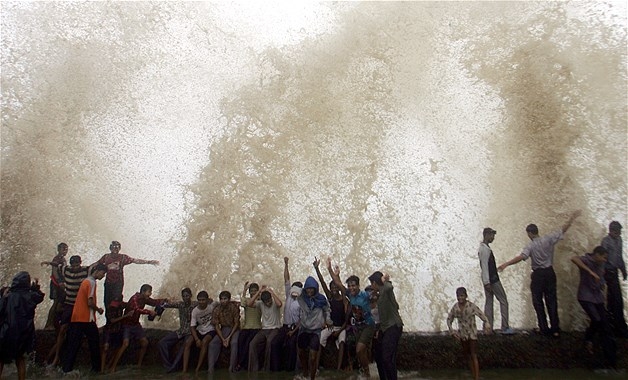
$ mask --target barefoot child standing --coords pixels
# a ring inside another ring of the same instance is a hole
[[[448,315],[447,322],[449,330],[453,337],[461,342],[464,354],[469,363],[473,378],[479,380],[479,365],[477,357],[477,330],[475,316],[479,317],[484,323],[484,332],[490,335],[491,327],[487,317],[476,305],[468,301],[466,288],[461,287],[456,290],[456,294],[458,302],[452,307]],[[452,325],[454,319],[458,319],[458,330],[453,330]]]

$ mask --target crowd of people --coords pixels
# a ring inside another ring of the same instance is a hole
[[[315,258],[312,264],[316,277],[308,276],[304,283],[290,280],[289,257],[284,257],[284,293],[278,292],[267,285],[245,282],[240,301],[234,301],[228,289],[221,291],[216,301],[203,289],[194,297],[191,288],[182,288],[180,300],[152,298],[152,285],[145,284],[127,300],[123,300],[124,266],[131,264],[148,264],[159,265],[159,261],[137,259],[121,253],[121,243],[112,241],[109,252],[90,266],[83,266],[80,256],[74,255],[66,264],[67,244],[59,244],[54,258],[41,264],[51,266],[50,297],[53,302],[44,328],[57,330],[57,338],[46,359],[51,369],[60,365],[65,376],[80,375],[74,366],[83,338],[87,338],[93,372],[115,373],[121,357],[132,342],[139,343],[137,363],[141,367],[149,343],[139,317],[146,315],[152,320],[168,309],[178,309],[180,327],[159,340],[158,349],[166,372],[190,372],[191,364],[197,373],[203,369],[206,361],[209,374],[213,373],[222,349],[229,350],[229,372],[288,371],[298,373],[297,377],[314,379],[318,374],[321,351],[331,342],[337,347],[336,370],[358,371],[367,379],[370,375],[368,363],[375,362],[380,379],[397,379],[396,358],[403,325],[391,278],[378,270],[367,277],[370,285],[361,290],[359,277],[351,274],[343,283],[339,267],[328,258],[326,264],[331,281],[327,282],[320,270],[321,259]],[[581,213],[576,211],[558,231],[540,236],[537,225],[529,224],[525,230],[531,241],[520,254],[498,267],[490,244],[494,241],[497,231],[489,227],[485,228],[478,253],[485,296],[484,311],[468,300],[466,287],[456,289],[457,301],[448,313],[447,324],[452,336],[460,341],[474,378],[479,378],[476,317],[483,320],[485,334],[493,333],[493,299],[498,298],[501,315],[501,335],[515,334],[509,323],[507,295],[498,275],[509,266],[530,258],[532,270],[530,286],[540,334],[556,338],[560,336],[556,290],[556,276],[552,266],[555,246]],[[614,335],[627,338],[628,332],[623,313],[623,302],[618,273],[626,280],[627,276],[622,250],[621,223],[614,221],[609,224],[609,233],[592,252],[571,260],[580,270],[578,300],[591,321],[585,335],[585,346],[592,354],[594,335],[599,334],[604,356],[613,368],[616,360]],[[33,350],[35,307],[45,299],[37,280],[32,281],[28,272],[19,272],[10,287],[2,288],[0,302],[0,376],[4,364],[15,360],[20,380],[26,377],[25,355]],[[104,303],[97,301],[97,281],[104,279]],[[107,320],[100,334],[97,324],[97,314],[104,314]]]

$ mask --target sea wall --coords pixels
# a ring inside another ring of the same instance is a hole
[[[580,332],[563,332],[560,338],[550,338],[523,331],[511,336],[494,335],[486,336],[479,336],[478,344],[480,367],[487,368],[598,368],[605,366],[599,342],[595,342],[594,355],[587,354],[584,347],[584,334]],[[404,333],[401,338],[397,361],[399,369],[406,370],[457,368],[466,368],[467,363],[463,358],[460,344],[447,334]],[[143,365],[156,366],[161,364],[157,347],[158,341],[169,331],[156,329],[146,329],[149,346]],[[53,331],[41,331],[36,332],[36,361],[43,364],[45,356],[54,343],[55,335]],[[628,339],[617,339],[618,368],[628,368]],[[334,368],[336,355],[335,345],[330,344],[321,359],[321,364],[327,368]],[[133,342],[120,361],[121,366],[135,363],[139,344]],[[78,363],[89,364],[89,352],[85,341],[84,348],[79,352]],[[228,356],[223,353],[218,363],[218,367],[227,367]]]

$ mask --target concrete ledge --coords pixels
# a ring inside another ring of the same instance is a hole
[[[481,335],[478,341],[480,368],[599,368],[605,366],[600,346],[595,341],[595,354],[590,356],[584,349],[584,332],[563,332],[560,338],[549,338],[525,331],[510,336],[494,335],[487,336]],[[404,333],[401,338],[397,361],[399,369],[406,370],[466,368],[467,364],[463,358],[460,344],[447,334]],[[157,345],[158,341],[170,331],[155,329],[145,329],[149,342],[149,347],[143,363],[148,366],[161,366]],[[39,330],[36,334],[36,361],[42,364],[55,339],[55,332]],[[617,347],[617,368],[628,368],[628,339],[616,339]],[[327,368],[335,368],[336,352],[335,344],[329,344],[321,359],[321,364]],[[138,343],[132,343],[123,356],[119,365],[135,364],[139,347]],[[77,360],[77,364],[87,365],[90,360],[86,340]],[[227,367],[228,357],[224,349],[217,365],[221,368]],[[196,363],[196,358],[192,358],[191,363]]]

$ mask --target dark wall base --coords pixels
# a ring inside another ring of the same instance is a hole
[[[587,354],[584,345],[584,334],[580,332],[563,332],[560,338],[549,338],[524,331],[512,336],[492,335],[488,336],[480,335],[478,342],[480,368],[601,368],[606,366],[599,343],[595,342],[594,355]],[[399,370],[466,368],[467,364],[463,357],[460,343],[445,334],[404,333],[401,338],[397,361]],[[149,366],[160,366],[161,362],[157,348],[157,342],[169,331],[154,329],[145,329],[150,343],[143,364]],[[36,331],[36,361],[42,364],[55,339],[55,331]],[[616,339],[617,347],[617,368],[628,368],[628,339]],[[336,349],[334,344],[328,344],[327,349],[321,358],[321,364],[327,368],[336,368]],[[123,356],[119,365],[135,364],[139,345],[132,342],[128,350]],[[77,364],[87,365],[90,360],[86,341],[83,348],[79,353]],[[227,367],[228,357],[224,350],[217,365],[221,368]],[[195,368],[197,359],[193,358],[190,364],[191,368]]]

